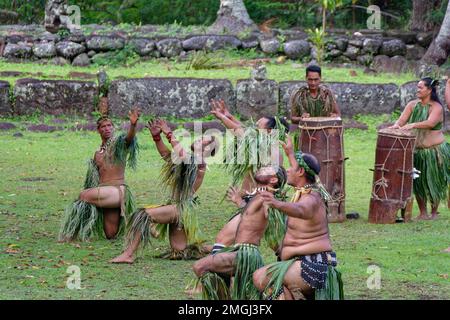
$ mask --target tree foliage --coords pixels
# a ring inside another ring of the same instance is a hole
[[[78,5],[81,9],[81,24],[98,24],[105,23],[118,24],[122,23],[135,24],[153,24],[162,25],[176,22],[184,26],[191,25],[201,25],[210,26],[216,19],[216,15],[219,8],[220,0],[198,0],[192,1],[176,0],[68,0],[69,4]],[[323,1],[333,5],[334,0],[243,0],[251,19],[259,24],[276,17],[273,26],[281,28],[295,27],[310,28],[316,28],[322,26],[323,13],[322,9]],[[383,16],[383,28],[407,29],[409,24],[412,12],[412,0],[387,1],[383,0],[341,0],[342,5],[336,8],[328,7],[326,15],[327,25],[339,28],[352,29],[365,28],[368,15],[364,8],[370,5],[378,5],[382,11],[397,17]],[[0,9],[10,10],[19,13],[21,23],[42,23],[44,18],[45,0],[0,0]],[[447,0],[437,0],[442,4],[423,19],[429,19],[438,26],[444,17]]]

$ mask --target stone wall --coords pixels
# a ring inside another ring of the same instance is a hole
[[[414,82],[410,82],[403,84],[400,88],[400,102],[402,106],[406,106],[407,103],[412,100],[416,99],[417,82],[412,81]],[[444,105],[445,107],[445,84],[438,86],[438,94],[441,101]]]
[[[334,94],[341,111],[344,116],[352,116],[358,114],[387,114],[392,113],[395,109],[400,108],[400,94],[398,86],[394,84],[368,84],[340,83],[332,82],[327,84]],[[280,110],[283,115],[288,115],[290,111],[289,98],[291,93],[298,88],[307,84],[302,81],[291,81],[280,83]]]
[[[168,116],[190,118],[199,118],[208,114],[210,110],[209,101],[212,99],[223,99],[235,112],[235,94],[231,82],[226,80],[180,78],[144,78],[142,79],[133,79],[113,81],[108,93],[110,111],[116,115],[126,115],[131,106],[138,106],[144,113],[151,114],[158,116]]]
[[[86,66],[115,51],[131,48],[141,57],[165,57],[169,58],[178,57],[186,57],[189,52],[200,50],[214,51],[225,48],[242,49],[253,48],[266,56],[283,55],[293,60],[311,61],[316,59],[317,51],[309,41],[305,32],[292,30],[272,30],[271,34],[254,34],[241,38],[229,35],[185,34],[181,33],[175,36],[168,36],[163,34],[142,32],[150,26],[137,27],[131,33],[120,30],[108,32],[102,29],[96,30],[102,26],[92,27],[92,31],[77,31],[71,34],[61,35],[48,33],[40,26],[28,26],[24,27],[14,26],[0,26],[0,43],[4,41],[4,47],[0,55],[11,60],[49,60],[56,64],[66,64],[70,63],[76,66]],[[424,54],[432,39],[432,34],[419,34],[408,32],[380,32],[362,31],[351,35],[340,32],[332,33],[329,41],[326,46],[325,58],[330,61],[338,63],[352,63],[368,66],[382,67],[386,65],[401,66],[399,73],[417,68],[417,62]]]
[[[10,98],[9,93],[10,95],[10,86],[8,82],[4,81],[0,81],[0,115],[7,115],[12,113],[12,110]]]
[[[276,82],[272,80],[256,78],[240,80],[234,89],[229,80],[217,79],[168,78],[143,78],[112,81],[109,90],[109,110],[113,116],[126,116],[129,109],[136,105],[146,114],[184,118],[200,118],[208,115],[210,111],[209,100],[214,99],[223,99],[232,111],[240,115],[245,119],[252,117],[254,119],[267,115],[282,114],[288,116],[290,108],[288,104],[290,94],[297,88],[306,84],[302,81]],[[8,115],[12,113],[18,115],[31,114],[37,111],[47,114],[73,114],[84,115],[95,111],[99,96],[98,86],[95,82],[38,80],[32,79],[22,79],[17,81],[15,86],[12,90],[7,82],[0,82],[0,115]],[[408,101],[415,99],[416,81],[399,86],[392,84],[327,83],[335,95],[344,116],[350,117],[359,114],[389,114],[398,109],[402,109]],[[440,87],[440,99],[444,102],[444,87]]]
[[[15,100],[14,107],[14,113],[18,115],[23,115],[32,114],[37,111],[47,114],[57,115],[62,114],[72,114],[85,115],[95,111],[96,104],[98,97],[98,93],[97,84],[93,82],[69,81],[49,80],[22,79],[17,81],[14,90],[14,96]]]

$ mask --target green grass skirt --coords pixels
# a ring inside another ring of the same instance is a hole
[[[268,220],[268,224],[265,231],[264,235],[264,239],[267,244],[273,251],[277,251],[281,245],[285,235],[287,228],[287,216],[283,213],[273,208],[269,208]]]
[[[151,238],[155,236],[155,237],[164,239],[168,235],[170,224],[155,224],[155,234],[151,231],[153,221],[150,216],[146,211],[148,209],[152,209],[151,208],[141,208],[133,212],[129,221],[125,239],[125,248],[131,245],[134,238],[138,235],[140,239],[140,244],[141,248],[144,248],[151,243]],[[205,252],[201,246],[201,241],[197,239],[197,240],[187,246],[186,249],[180,251],[172,249],[161,254],[159,258],[174,260],[183,260],[200,259],[209,253]],[[188,241],[193,239],[189,237],[192,233],[185,232],[188,235]],[[197,232],[195,228],[187,229],[188,231],[193,229]],[[192,223],[187,225],[191,227]]]
[[[315,300],[344,300],[343,284],[341,274],[335,267],[329,265],[324,289],[315,289]],[[287,272],[297,259],[295,258],[290,260],[280,261],[269,265],[268,272],[270,279],[266,287],[265,291],[269,291],[271,288],[271,294],[265,296],[270,299],[275,299],[280,290],[282,289],[285,276]]]
[[[196,288],[200,283],[202,287],[202,300],[230,300],[231,298],[229,288],[225,281],[223,277],[216,273],[211,272],[207,272],[198,278],[195,284]]]
[[[203,297],[207,299],[213,299],[217,296],[225,297],[229,296],[234,300],[256,300],[260,298],[260,293],[254,285],[253,282],[253,273],[260,268],[264,266],[263,260],[258,247],[251,244],[239,244],[221,250],[216,254],[236,252],[237,254],[234,263],[234,279],[232,288],[230,293],[224,291],[224,280],[218,275],[213,276],[211,275],[204,276],[200,278],[203,288]]]
[[[450,143],[445,142],[435,147],[423,149],[416,149],[414,153],[414,167],[421,172],[419,178],[414,179],[413,188],[415,195],[436,205],[438,202],[447,198],[447,194],[450,181]]]
[[[91,204],[81,200],[77,200],[66,207],[65,214],[61,226],[59,234],[59,240],[63,241],[67,240],[70,241],[77,239],[85,241],[98,237],[105,237],[103,222],[103,210]],[[121,217],[118,235],[122,234],[129,219],[134,210],[135,204],[134,198],[132,193],[128,186],[125,185],[124,200],[124,212],[121,213],[123,217]]]

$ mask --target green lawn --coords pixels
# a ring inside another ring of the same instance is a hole
[[[62,131],[51,133],[33,133],[23,130],[24,125],[16,119],[4,119],[22,127],[15,130],[0,132],[0,170],[2,178],[0,189],[0,299],[187,299],[184,289],[193,278],[192,261],[173,261],[157,259],[155,255],[167,248],[167,242],[154,241],[153,246],[146,249],[134,265],[112,265],[107,262],[122,251],[122,241],[101,240],[88,243],[61,244],[55,241],[64,207],[78,195],[85,173],[85,162],[99,145],[97,133]],[[450,299],[449,267],[450,254],[440,252],[450,246],[450,213],[443,203],[439,220],[390,225],[373,225],[366,221],[372,182],[372,172],[368,170],[373,167],[376,137],[375,125],[387,118],[362,117],[370,126],[369,131],[347,130],[345,134],[345,150],[348,157],[346,168],[348,212],[357,211],[362,215],[360,219],[330,226],[333,244],[338,256],[344,279],[346,299]],[[230,180],[218,165],[212,165],[200,190],[201,204],[198,212],[204,233],[211,243],[215,235],[233,212],[232,205],[220,202]],[[138,136],[142,145],[139,165],[137,172],[127,171],[127,181],[134,191],[140,205],[161,203],[168,193],[162,192],[158,179],[161,161],[147,133],[140,132]],[[81,268],[81,290],[66,289],[67,268],[74,264]],[[371,264],[381,267],[381,290],[368,290],[366,283],[369,275],[366,270]],[[265,246],[263,252],[266,263],[274,261],[273,255]],[[12,137],[18,131],[23,132],[23,137]]]
[[[167,60],[150,60],[127,66],[110,66],[100,67],[95,65],[88,67],[56,66],[33,63],[10,63],[0,59],[0,72],[9,71],[23,72],[25,75],[13,76],[0,75],[0,80],[4,80],[14,84],[16,80],[29,77],[41,79],[70,79],[81,80],[75,75],[68,75],[73,72],[96,74],[100,68],[104,68],[112,79],[120,78],[163,77],[189,77],[198,78],[229,79],[234,85],[238,79],[246,79],[250,77],[252,67],[246,66],[229,66],[217,69],[201,70],[186,70],[187,62],[179,62]],[[370,83],[393,83],[399,85],[416,80],[415,76],[411,74],[392,75],[388,74],[368,75],[363,73],[363,68],[344,68],[328,67],[324,65],[323,70],[323,80],[330,82],[336,81],[341,82]],[[274,58],[267,65],[268,78],[279,82],[284,81],[303,80],[305,65],[300,63],[288,60],[283,64],[276,64]],[[226,52],[222,54],[217,54],[214,59],[222,64],[232,64],[242,60],[235,52]],[[247,58],[256,58],[257,54],[251,53]],[[356,71],[356,76],[349,71]]]

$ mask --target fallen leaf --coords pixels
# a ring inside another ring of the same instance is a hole
[[[5,253],[10,254],[16,254],[20,252],[20,250],[18,249],[9,248],[5,250]]]

